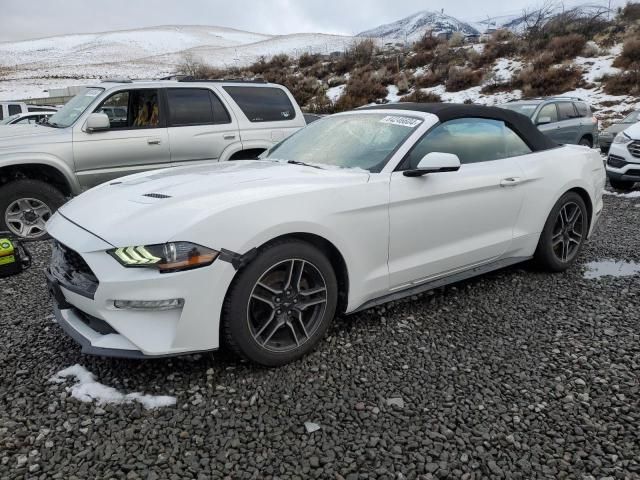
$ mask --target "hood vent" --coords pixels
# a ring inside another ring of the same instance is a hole
[[[169,195],[162,194],[156,193],[147,193],[149,194],[145,194],[142,196],[146,197],[158,199],[164,199],[173,198]]]

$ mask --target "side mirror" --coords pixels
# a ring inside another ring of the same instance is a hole
[[[536,124],[539,125],[544,125],[552,123],[552,121],[551,117],[539,117],[537,120]]]
[[[87,132],[91,133],[99,131],[108,130],[110,127],[110,123],[109,118],[106,114],[102,113],[91,113],[87,119],[86,124],[85,123]]]
[[[459,171],[461,164],[458,156],[454,154],[441,152],[431,152],[424,156],[418,165],[416,169],[403,171],[403,175],[407,177],[419,177],[430,174],[437,173],[450,172]]]

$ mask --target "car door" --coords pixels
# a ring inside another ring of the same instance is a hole
[[[168,88],[166,94],[168,109],[168,132],[171,149],[171,162],[181,164],[194,161],[218,161],[226,149],[240,142],[237,122],[232,118],[227,109],[217,95],[208,88]]]
[[[553,140],[559,143],[563,143],[562,138],[561,126],[559,123],[559,117],[556,102],[548,103],[541,107],[537,115],[535,123],[540,131]]]
[[[390,186],[390,235],[389,268],[391,289],[399,289],[496,260],[508,251],[513,238],[513,231],[523,200],[523,194],[520,184],[524,181],[522,169],[512,157],[528,153],[530,149],[519,137],[502,122],[485,119],[468,118],[453,120],[437,126],[424,136],[409,153],[398,170],[392,174]],[[405,177],[402,170],[415,168],[423,156],[431,151],[457,154],[462,164],[459,171],[431,174],[421,177]]]
[[[94,113],[101,113],[118,108],[126,110],[126,116],[122,118],[115,116],[110,117],[110,128],[89,133],[83,125],[78,125],[74,128],[73,139],[74,160],[78,178],[83,187],[90,187],[103,182],[137,172],[170,166],[169,142],[164,111],[158,89],[125,89],[113,93],[94,109]]]
[[[562,101],[557,103],[559,120],[557,130],[558,134],[558,142],[562,144],[577,144],[580,139],[581,124],[579,118],[580,117],[575,108],[573,102],[569,101]]]

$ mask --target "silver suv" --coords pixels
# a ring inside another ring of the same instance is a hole
[[[264,151],[306,125],[303,114],[290,92],[282,86],[259,81],[193,81],[187,79],[179,81],[133,82],[129,80],[108,81],[86,88],[41,126],[15,127],[0,130],[0,231],[7,230],[17,236],[34,239],[45,235],[44,223],[67,198],[85,189],[115,178],[147,170],[204,162],[249,159],[256,158]]]
[[[587,146],[591,148],[598,146],[599,137],[598,133],[599,121],[594,117],[589,104],[579,99],[571,97],[549,97],[551,98],[516,101],[498,106],[528,116],[539,130],[559,144],[577,144]]]

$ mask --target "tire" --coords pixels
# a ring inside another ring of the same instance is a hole
[[[295,361],[313,350],[324,335],[335,315],[338,296],[338,288],[335,273],[329,260],[318,248],[298,240],[283,240],[265,247],[252,262],[238,273],[227,295],[223,308],[221,334],[224,345],[237,355],[254,363],[268,367],[276,367]],[[286,282],[288,278],[301,278],[301,281]]]
[[[576,192],[566,192],[554,206],[546,222],[534,256],[534,264],[542,270],[553,272],[563,272],[574,264],[582,249],[588,235],[589,223],[588,212],[584,201]],[[573,217],[574,211],[577,216]]]
[[[579,145],[586,146],[590,148],[593,148],[593,143],[588,137],[584,137],[579,141]]]
[[[615,180],[610,178],[609,182],[614,189],[619,191],[628,192],[632,190],[635,184],[635,182],[629,181]]]
[[[48,238],[44,228],[44,224],[66,200],[61,192],[49,184],[39,180],[24,179],[13,181],[0,187],[0,231],[7,231],[16,236],[28,240],[42,240]]]

